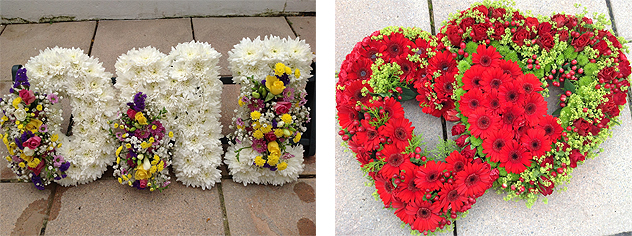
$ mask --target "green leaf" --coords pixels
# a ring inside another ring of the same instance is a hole
[[[502,176],[507,176],[508,173],[504,167],[500,167],[498,168],[499,172],[499,175]]]
[[[557,117],[559,117],[562,109],[562,107],[559,108],[552,113],[552,116]]]
[[[271,100],[275,97],[272,93],[268,93],[265,99],[265,102],[267,102]]]
[[[479,138],[471,137],[470,136],[470,141],[473,146],[480,146],[482,144],[483,140]]]
[[[402,87],[402,92],[401,97],[402,97],[401,101],[405,101],[414,99],[414,98],[418,95],[416,91],[414,91],[411,89],[406,87]]]
[[[576,91],[576,86],[570,81],[572,80],[565,80],[564,85],[564,89],[568,91],[570,91],[574,94]]]

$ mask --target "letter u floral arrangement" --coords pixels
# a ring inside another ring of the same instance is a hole
[[[177,180],[187,186],[209,189],[221,180],[222,147],[221,100],[223,84],[220,79],[218,62],[221,55],[207,43],[191,41],[174,46],[168,55],[152,47],[133,49],[118,57],[115,65],[116,81],[112,87],[113,74],[106,72],[99,60],[88,56],[80,49],[48,48],[33,57],[18,71],[10,92],[1,99],[0,106],[3,112],[0,135],[8,150],[8,166],[21,180],[32,182],[40,191],[53,181],[63,186],[83,184],[99,179],[110,165],[118,182],[141,190],[162,191],[172,183],[169,167]],[[298,143],[309,119],[309,108],[305,108],[306,82],[311,72],[312,51],[304,40],[271,36],[253,40],[245,39],[231,51],[229,59],[235,82],[242,84],[242,91],[238,101],[240,108],[233,119],[236,130],[231,136],[235,142],[226,154],[226,162],[236,182],[281,185],[296,180],[303,167],[303,147]],[[61,101],[68,99],[72,110],[72,135],[68,136],[62,131],[63,116]]]
[[[337,113],[340,129],[339,134],[353,152],[376,189],[375,196],[410,228],[413,234],[425,234],[451,229],[454,221],[465,215],[478,198],[491,188],[506,193],[505,200],[523,199],[530,208],[540,197],[552,194],[556,187],[571,180],[571,172],[587,159],[596,157],[601,143],[611,135],[611,128],[618,123],[618,116],[626,101],[626,95],[630,85],[630,64],[624,53],[628,50],[623,39],[616,37],[604,27],[608,23],[600,17],[596,22],[582,14],[574,15],[556,14],[550,17],[526,15],[502,2],[474,3],[470,8],[452,16],[435,36],[416,28],[389,27],[375,32],[357,43],[340,68],[336,90]],[[422,147],[422,136],[413,134],[412,124],[405,116],[400,102],[417,99],[422,112],[454,122],[451,132],[458,139],[444,141],[433,151]],[[550,85],[561,88],[557,111],[547,115],[547,104],[542,97],[549,96]]]

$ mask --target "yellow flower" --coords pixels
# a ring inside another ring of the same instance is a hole
[[[265,160],[261,157],[263,156],[257,156],[255,159],[255,165],[259,167],[263,167],[264,163],[265,165]]]
[[[268,150],[270,153],[270,155],[273,155],[279,157],[280,155],[280,151],[278,143],[275,141],[273,141],[268,143]]]
[[[152,125],[151,129],[152,127],[152,130],[156,130],[157,128],[157,126],[156,125]]]
[[[156,166],[152,166],[149,171],[151,175],[152,174],[155,173],[157,171],[157,167]]]
[[[274,166],[278,164],[279,158],[279,156],[275,155],[270,155],[269,157],[268,155],[268,159],[267,163],[271,166]]]
[[[151,163],[152,165],[156,165],[160,160],[158,155],[154,155],[153,159],[154,159]]]
[[[164,168],[164,162],[162,160],[158,163],[157,168],[158,166],[158,172],[161,172]]]
[[[131,144],[127,143],[126,145],[125,143],[125,147],[129,149],[130,147],[131,149]]]
[[[295,77],[298,78],[301,76],[300,70],[297,68],[295,71]]]
[[[122,177],[125,181],[129,180],[128,176],[126,175],[122,175]]]
[[[154,143],[155,141],[154,137],[150,137],[149,141],[150,143]]]
[[[40,163],[40,159],[36,158],[33,159],[33,160],[28,163],[28,166],[32,168],[36,168]]]
[[[121,185],[122,183],[122,178],[118,178],[118,181]]]
[[[267,126],[261,128],[261,130],[263,133],[267,133],[271,131],[272,130],[272,126],[271,125],[267,125]]]
[[[150,176],[150,174],[144,169],[142,165],[139,165],[137,168],[135,175],[135,179],[138,180],[148,179]]]
[[[2,119],[4,121],[8,121],[8,117],[7,116],[3,116]]]
[[[261,113],[258,111],[252,111],[250,115],[252,120],[259,120],[260,116],[261,118]]]
[[[34,133],[36,132],[43,123],[43,122],[37,119],[31,119],[31,121],[26,125],[26,129]]]
[[[13,161],[11,160],[13,159],[9,156],[8,155],[5,159],[9,162]]]
[[[295,142],[293,143],[298,143],[300,141],[302,134],[299,132],[297,132],[296,135],[293,140]]]
[[[56,142],[57,141],[59,137],[58,134],[55,134],[51,136],[51,141]]]
[[[12,104],[15,109],[19,109],[19,106],[18,106],[22,101],[21,97],[16,97],[12,102]]]
[[[286,67],[284,64],[279,62],[275,66],[275,75],[280,76],[282,76],[285,71],[285,67]]]
[[[11,142],[7,147],[9,152],[11,155],[15,155],[15,151],[14,151],[17,146],[18,145],[14,142]]]
[[[150,188],[151,193],[152,192],[156,190],[154,188]],[[148,184],[149,184],[149,183],[148,182]]]
[[[118,158],[123,148],[123,146],[119,146],[116,151],[116,155]]]
[[[238,101],[238,103],[240,107],[244,105],[245,105],[245,104],[242,99],[241,97]]]
[[[153,144],[149,143],[143,141],[141,144],[141,147],[144,149],[146,149],[152,146],[152,145]]]
[[[286,124],[291,124],[292,122],[292,116],[288,114],[283,114],[282,117],[282,121]]]
[[[32,162],[33,160],[33,156],[28,156],[23,153],[21,153],[20,156],[20,158],[28,162]]]
[[[128,133],[126,133],[122,135],[123,138],[127,138],[129,136]]]
[[[60,148],[62,145],[60,142],[57,146],[57,148]]]
[[[120,164],[120,157],[117,156],[117,160],[116,161],[117,165]]]
[[[118,122],[117,124],[116,122],[114,125],[114,128],[118,128],[119,126]]]
[[[25,166],[24,162],[20,162],[18,165],[19,167],[24,168],[25,168],[26,164]]]
[[[18,125],[18,129],[21,130],[25,129],[24,128],[24,126],[25,125],[22,124]]]
[[[286,87],[285,88],[284,83],[277,78],[275,77],[267,77],[266,82],[266,86],[270,91],[273,95],[277,95],[283,92],[283,91]]]
[[[263,132],[260,130],[256,130],[255,132],[254,130],[253,137],[257,139],[262,139],[264,136]]]
[[[260,129],[261,127],[261,126],[260,122],[254,122],[252,125],[253,128],[256,129]]]
[[[132,186],[132,182],[130,180],[128,183],[129,186]]]
[[[142,112],[137,112],[135,116],[135,120],[139,122],[139,124],[144,125],[148,125],[147,120],[144,116]]]
[[[285,74],[289,74],[288,75],[292,73],[291,70],[291,68],[286,66],[285,69]]]
[[[283,170],[287,168],[287,163],[285,162],[281,162],[281,163],[277,165],[277,169],[279,170]]]
[[[283,129],[275,129],[274,133],[277,137],[281,137],[282,136],[284,132],[283,133]]]
[[[40,104],[39,103],[36,107],[36,108],[38,111],[42,111],[43,110],[43,106]]]
[[[172,138],[173,138],[174,135],[172,131],[171,130],[168,134],[169,137]]]

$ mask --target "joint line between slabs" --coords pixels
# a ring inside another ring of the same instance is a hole
[[[7,26],[8,25],[4,25],[1,31],[0,32],[0,37],[6,28]]]
[[[197,41],[195,35],[194,30],[193,19],[191,16],[190,20],[192,35],[193,40],[196,41]]]
[[[428,5],[429,16],[431,32],[434,35],[436,35],[435,29],[434,18],[433,7],[432,0],[428,0],[427,6]]]
[[[612,28],[616,36],[619,36],[617,30],[616,26],[615,21],[614,15],[612,9],[612,5],[610,0],[605,0],[607,6]]]
[[[226,236],[230,236],[231,235],[230,231],[229,224],[226,207],[225,206],[225,202],[222,187],[222,182],[218,183],[217,188],[218,190],[220,203],[222,211],[223,217],[224,233]]]
[[[295,36],[295,37],[299,37],[299,36],[296,32],[293,26],[292,27],[292,23],[288,20],[287,16],[284,16],[284,18],[286,22],[292,31]]]
[[[91,54],[95,40],[96,35],[98,27],[99,21],[100,20],[97,20],[95,26],[93,35],[91,41],[88,53],[88,56],[91,56]]]
[[[58,185],[56,184],[54,184],[50,194],[49,196],[47,209],[46,211],[46,215],[43,222],[42,227],[40,231],[40,235],[45,235],[45,232],[50,215],[51,210],[54,200],[56,192]]]

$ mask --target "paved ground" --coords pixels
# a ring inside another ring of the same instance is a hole
[[[306,167],[298,182],[281,187],[249,185],[245,187],[232,181],[223,165],[223,182],[210,190],[185,187],[178,182],[172,184],[168,190],[158,193],[141,192],[122,186],[112,177],[111,170],[105,173],[103,178],[92,183],[70,188],[52,185],[43,191],[38,191],[29,183],[15,183],[15,176],[6,166],[6,161],[0,161],[0,235],[15,234],[99,234],[103,235],[120,234],[215,234],[258,235],[262,234],[311,235],[315,233],[315,195],[316,185],[315,156],[305,158]],[[195,40],[208,42],[221,53],[221,75],[229,76],[227,52],[244,37],[251,37],[271,35],[305,38],[315,52],[315,16],[298,16],[291,17],[180,18],[174,19],[107,21],[109,20],[42,24],[0,25],[0,95],[6,94],[11,84],[10,68],[14,64],[25,64],[28,59],[47,47],[79,47],[87,53],[100,59],[107,71],[115,73],[114,64],[118,56],[131,49],[151,45],[166,53],[179,43]],[[222,114],[223,134],[229,134],[228,126],[236,104],[239,88],[235,85],[225,85],[222,99]],[[6,147],[1,144],[0,153],[6,153]]]
[[[614,128],[612,137],[602,144],[604,151],[595,159],[587,161],[576,170],[566,192],[558,191],[548,198],[548,205],[539,202],[530,210],[521,202],[507,202],[493,192],[489,192],[479,199],[465,219],[457,221],[457,230],[438,235],[609,235],[622,233],[628,236],[632,231],[632,185],[628,180],[632,177],[632,116],[628,105],[621,113],[621,125]],[[473,1],[431,0],[432,7],[425,1],[397,1],[373,0],[360,3],[348,0],[336,0],[336,71],[356,43],[369,34],[386,26],[415,26],[430,32],[433,26],[437,31],[441,26],[441,22],[448,19],[448,14],[466,9]],[[336,233],[342,235],[408,235],[409,230],[400,228],[401,221],[389,210],[383,209],[382,204],[371,196],[376,188],[363,186],[366,181],[353,154],[348,148],[341,146],[342,140],[336,134]],[[606,17],[614,20],[617,33],[628,40],[632,39],[632,17],[627,14],[632,8],[630,1],[616,0],[591,0],[580,2],[592,12],[605,13]],[[422,133],[431,146],[436,143],[443,128],[439,120],[423,113],[406,104],[407,117],[416,128],[415,133]],[[549,14],[554,12],[579,13],[573,6],[576,1],[563,0],[529,1],[518,0],[515,7],[538,14]],[[552,96],[546,100],[554,107]],[[434,18],[434,25],[430,18],[431,14]],[[449,121],[446,128],[450,131]]]

